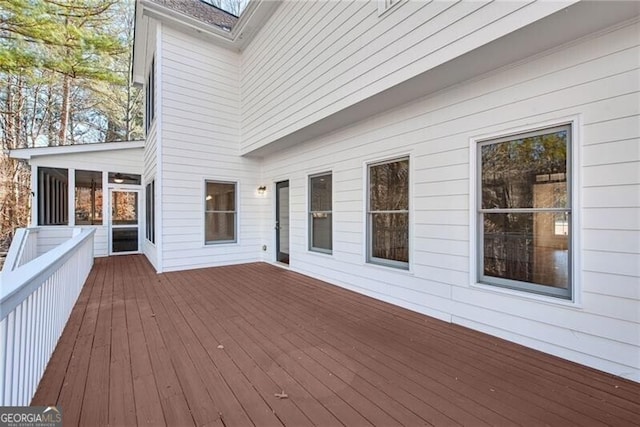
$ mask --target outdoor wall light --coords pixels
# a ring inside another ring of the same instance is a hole
[[[264,195],[266,192],[266,186],[263,185],[259,187],[258,188],[257,190],[259,195]]]

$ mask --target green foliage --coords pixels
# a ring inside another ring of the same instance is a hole
[[[37,146],[88,143],[143,138],[140,92],[130,84],[130,74],[133,37],[133,2],[129,0],[0,0],[0,149],[5,150]],[[29,215],[30,193],[29,169],[23,164],[7,157],[3,150],[0,160],[0,247],[5,237],[10,237],[14,228],[26,225]]]
[[[34,69],[45,69],[74,78],[82,77],[123,83],[114,72],[103,66],[113,56],[126,51],[127,47],[115,34],[109,33],[109,27],[105,22],[110,9],[114,6],[115,0],[106,1],[82,0],[66,0],[58,3],[52,0],[6,0],[0,15],[0,71],[12,73],[30,71]]]

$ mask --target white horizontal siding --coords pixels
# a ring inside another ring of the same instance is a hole
[[[439,93],[265,158],[262,166],[266,183],[290,179],[291,221],[291,267],[296,270],[429,315],[449,320],[623,376],[640,379],[640,245],[640,156],[640,68],[639,27],[637,23],[595,37]],[[568,117],[580,117],[579,142],[581,206],[573,207],[581,213],[581,247],[574,252],[582,267],[577,287],[581,306],[541,301],[500,291],[470,286],[469,219],[471,166],[469,156],[470,138]],[[411,158],[411,272],[365,264],[365,165],[367,161],[410,154]],[[309,173],[332,170],[334,193],[333,208],[334,228],[333,255],[307,252],[307,181]],[[262,237],[265,244],[274,245],[273,231],[267,226]],[[278,13],[294,13],[295,5],[287,4]],[[265,221],[274,220],[273,210],[266,214]]]
[[[75,227],[55,226],[38,227],[37,255],[39,256],[55,248],[71,238]],[[96,230],[94,237],[94,257],[103,257],[108,255],[108,244],[107,227],[103,226],[93,226]],[[87,228],[87,226],[77,226],[81,228]]]
[[[240,140],[239,55],[163,26],[162,35],[162,160],[162,255],[163,271],[168,271],[257,261],[261,259],[260,247],[261,213],[265,200],[257,197],[256,190],[259,185],[259,166],[257,161],[238,157]],[[203,193],[205,180],[225,180],[238,182],[238,242],[233,244],[204,245],[204,230]]]
[[[280,6],[245,51],[242,58],[242,150],[255,149],[452,59],[565,7],[569,3],[539,2],[404,2],[379,18],[377,11],[377,2],[287,2]]]

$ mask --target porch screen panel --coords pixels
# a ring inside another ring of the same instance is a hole
[[[38,168],[38,225],[42,226],[61,225],[68,225],[68,170],[60,168]]]
[[[75,221],[76,225],[102,225],[103,221],[102,210],[103,203],[102,180],[102,172],[94,171],[75,170]]]

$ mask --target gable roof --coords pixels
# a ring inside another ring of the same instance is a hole
[[[201,0],[148,0],[157,4],[210,25],[214,25],[227,31],[231,31],[238,20],[238,17]]]

